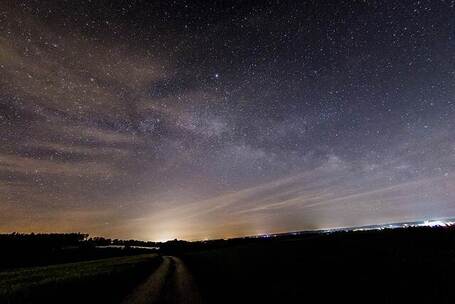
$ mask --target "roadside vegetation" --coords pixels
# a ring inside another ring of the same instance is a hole
[[[118,303],[138,284],[154,271],[161,262],[161,256],[154,254],[141,255],[120,257],[90,261],[38,267],[24,268],[0,272],[0,303],[95,303]]]

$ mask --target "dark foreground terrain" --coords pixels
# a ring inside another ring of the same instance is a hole
[[[152,254],[146,255],[129,256],[47,266],[34,267],[5,271],[0,273],[0,303],[116,303],[128,294],[132,289],[157,268],[161,261],[161,257]]]
[[[200,242],[173,241],[160,244],[160,252],[146,254],[130,251],[126,248],[115,253],[117,257],[102,258],[98,251],[95,259],[46,266],[22,267],[11,269],[6,268],[0,272],[0,303],[322,303],[328,300],[332,302],[395,303],[425,302],[434,303],[453,303],[455,299],[455,231],[452,227],[430,228],[414,228],[356,232],[306,233],[298,235],[283,235],[266,238],[249,238]]]
[[[455,303],[455,231],[450,228],[409,228],[389,230],[358,232],[338,232],[330,234],[309,234],[298,236],[285,236],[267,239],[237,240],[201,245],[194,244],[192,249],[188,248],[180,255],[194,276],[206,303],[320,303],[329,300],[336,303],[344,302],[383,303]]]

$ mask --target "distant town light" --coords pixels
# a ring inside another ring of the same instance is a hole
[[[427,220],[417,226],[434,227],[445,227],[453,225],[453,223],[451,222],[444,222],[439,220],[431,221]]]

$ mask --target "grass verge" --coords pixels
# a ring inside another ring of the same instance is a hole
[[[120,302],[129,291],[153,271],[161,263],[161,257],[154,254],[121,257],[40,267],[26,268],[2,272],[0,274],[0,303],[85,303],[104,302],[115,303]]]

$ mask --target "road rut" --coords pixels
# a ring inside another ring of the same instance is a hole
[[[171,256],[165,256],[160,266],[140,285],[123,301],[123,304],[190,304],[194,303],[197,304],[202,303],[199,293],[193,278],[185,265],[179,258]]]

